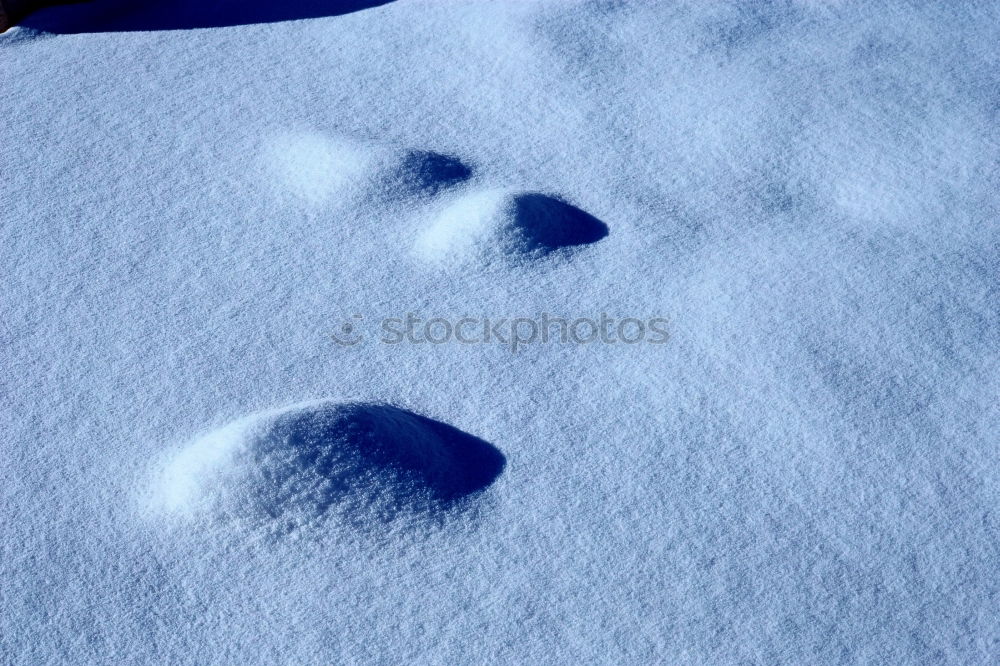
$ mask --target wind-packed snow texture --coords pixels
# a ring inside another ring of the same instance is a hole
[[[40,10],[0,38],[0,663],[771,664],[997,664],[1000,650],[1000,3],[968,2],[431,2],[94,2]],[[667,319],[667,344],[552,338],[516,347],[478,335],[475,343],[386,341],[381,322],[411,315],[438,325],[538,317]]]

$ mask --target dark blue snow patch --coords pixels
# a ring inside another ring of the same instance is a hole
[[[117,0],[93,0],[40,10],[21,21],[24,25],[50,32],[67,34],[101,32],[179,30],[199,28],[212,28],[318,18],[341,15],[387,4],[392,0]]]
[[[472,168],[464,163],[456,157],[426,150],[410,150],[404,156],[395,172],[391,176],[391,187],[399,188],[404,194],[420,194],[433,195],[442,190],[456,186],[470,179],[473,174]]]
[[[608,235],[609,231],[607,225],[592,215],[556,197],[536,192],[515,194],[510,201],[506,228],[504,232],[507,253],[545,255],[557,250],[595,243]]]
[[[320,511],[350,496],[370,502],[384,495],[391,499],[391,506],[427,509],[446,507],[489,486],[501,472],[505,463],[503,455],[486,442],[444,423],[389,405],[362,403],[328,403],[294,411],[277,417],[266,431],[256,438],[254,448],[264,457],[278,452],[289,465],[287,471],[293,474],[310,473],[321,479],[326,490],[317,498]]]

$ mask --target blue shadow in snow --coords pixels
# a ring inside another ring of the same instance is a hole
[[[336,16],[388,4],[390,0],[150,0],[91,0],[41,9],[19,21],[22,26],[51,33],[68,34],[103,32],[181,30],[256,24]],[[27,2],[23,5],[43,4]]]
[[[269,471],[278,481],[308,477],[318,480],[311,500],[317,513],[324,513],[335,505],[345,508],[347,520],[362,507],[379,506],[387,520],[399,512],[416,512],[434,515],[457,507],[486,489],[499,477],[506,464],[505,456],[491,444],[445,423],[391,405],[362,403],[328,403],[286,413],[278,417],[267,432],[255,442],[255,454],[266,460],[283,461]],[[278,483],[276,488],[265,487],[268,498],[263,504],[282,505],[281,492],[293,483]]]
[[[456,157],[423,150],[411,150],[404,157],[396,173],[393,174],[393,180],[407,193],[413,194],[418,193],[433,195],[442,190],[456,186],[470,179],[473,173],[471,168]]]
[[[512,222],[519,244],[517,251],[544,255],[561,249],[594,243],[606,237],[609,233],[609,228],[605,223],[588,213],[558,198],[537,192],[518,194],[513,200]]]

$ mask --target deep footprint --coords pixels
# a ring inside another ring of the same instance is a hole
[[[402,516],[439,515],[463,506],[493,483],[506,465],[503,454],[488,443],[448,425],[402,409],[382,404],[320,402],[252,415],[203,436],[181,451],[165,468],[157,492],[157,504],[175,515],[262,524],[272,530],[287,531],[316,522],[331,513],[353,526],[372,525]]]

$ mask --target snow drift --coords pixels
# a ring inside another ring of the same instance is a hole
[[[403,514],[438,513],[455,508],[463,501],[488,487],[503,470],[505,457],[489,444],[448,425],[393,406],[363,403],[318,402],[250,415],[197,439],[177,454],[164,469],[156,494],[158,506],[176,515],[269,524],[290,529],[312,523],[333,511],[347,521],[361,523],[392,519]]]
[[[519,192],[500,189],[473,191],[450,203],[419,235],[415,248],[418,256],[427,261],[464,264],[471,262],[488,263],[497,260],[512,264],[541,258],[558,251],[563,252],[598,241],[608,235],[608,227],[595,217],[559,198],[538,192]]]

